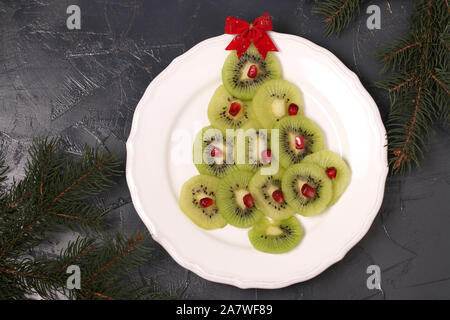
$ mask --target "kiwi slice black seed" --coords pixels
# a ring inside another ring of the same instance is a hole
[[[252,172],[241,170],[237,170],[222,178],[219,184],[217,192],[217,205],[222,215],[231,225],[242,228],[247,228],[255,224],[264,214],[255,206],[253,196],[250,192],[248,185],[253,175]]]
[[[279,220],[287,219],[295,214],[295,210],[290,206],[289,206],[284,198],[284,194],[282,190],[282,180],[283,170],[280,168],[276,174],[270,175],[263,175],[260,170],[253,176],[249,184],[250,193],[254,196],[256,206],[268,216],[274,219]]]
[[[272,253],[283,253],[291,250],[299,244],[304,235],[304,230],[297,218],[294,216],[284,220],[270,220],[266,218],[261,219],[248,233],[249,239],[255,249],[263,252]]]
[[[332,197],[332,185],[326,174],[322,168],[312,163],[300,163],[289,167],[284,173],[282,179],[282,189],[287,203],[303,216],[312,216],[320,213],[326,209]]]
[[[311,120],[303,116],[301,117],[284,117],[274,124],[274,129],[279,129],[279,157],[281,165],[286,168],[292,164],[298,163],[306,156],[314,152],[320,151],[325,148],[324,136],[319,127]]]
[[[232,171],[237,169],[234,163],[233,156],[234,140],[228,141],[221,130],[210,126],[204,128],[198,133],[194,143],[193,153],[194,155],[194,163],[200,174],[212,175],[222,177]]]
[[[251,100],[260,86],[266,81],[280,78],[281,74],[281,69],[278,61],[274,54],[269,52],[264,60],[256,48],[253,44],[252,44],[239,60],[235,51],[231,52],[225,62],[222,71],[222,83],[230,94],[240,99]],[[254,75],[249,74],[250,69],[257,70]]]
[[[219,179],[212,176],[202,175],[198,175],[191,178],[183,184],[180,195],[179,205],[183,212],[196,224],[200,227],[206,229],[215,229],[224,227],[227,223],[220,213],[216,203],[216,195]]]

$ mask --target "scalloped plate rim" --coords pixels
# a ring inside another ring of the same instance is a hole
[[[134,183],[133,170],[130,166],[131,160],[135,156],[133,144],[137,134],[140,111],[143,107],[153,88],[175,67],[204,46],[214,41],[222,41],[225,36],[228,40],[229,35],[221,35],[204,40],[173,60],[160,74],[153,79],[145,91],[135,110],[129,137],[126,144],[127,153],[126,160],[126,179],[134,206],[140,217],[150,232],[153,239],[161,245],[178,264],[207,280],[236,286],[242,289],[254,288],[269,289],[279,289],[297,283],[306,281],[315,277],[337,262],[343,259],[347,252],[357,244],[369,230],[382,204],[386,179],[388,172],[386,143],[380,154],[381,170],[376,203],[367,215],[364,226],[335,256],[324,262],[308,274],[296,276],[281,282],[265,281],[247,281],[238,277],[232,278],[205,271],[196,264],[175,250],[169,239],[160,237],[151,220],[143,208],[137,195],[136,187]],[[386,141],[386,132],[376,103],[364,87],[356,74],[347,67],[330,51],[302,37],[293,35],[274,32],[270,32],[271,35],[293,41],[300,42],[305,45],[325,56],[345,75],[348,80],[364,97],[371,106],[372,117],[374,121],[373,125],[383,136],[384,141]]]

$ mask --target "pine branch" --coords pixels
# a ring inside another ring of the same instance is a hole
[[[62,273],[66,270],[69,265],[74,264],[78,260],[84,256],[90,253],[94,250],[94,245],[95,241],[93,239],[83,238],[78,238],[73,242],[69,242],[68,246],[60,253],[60,259],[56,262],[61,265],[57,271],[55,275],[58,279]]]
[[[104,170],[104,164],[110,160],[110,157],[107,157],[103,159],[99,159],[95,166],[91,168],[85,173],[84,173],[80,176],[70,185],[65,189],[58,194],[52,201],[53,205],[55,203],[62,197],[77,186],[78,185],[80,185],[83,181],[84,180],[95,172],[95,171],[100,170],[100,171]]]
[[[311,12],[319,14],[324,17],[324,22],[326,23],[325,34],[327,37],[334,33],[337,36],[339,36],[342,30],[348,26],[350,22],[354,20],[360,11],[360,6],[365,0],[329,0],[325,1],[321,1]]]
[[[37,294],[45,299],[56,299],[59,292],[60,294],[63,283],[60,279],[50,275],[47,272],[49,264],[45,261],[38,263],[30,259],[21,259],[23,260],[7,263],[8,264],[0,263],[0,297],[11,299],[25,299],[27,295]]]
[[[404,81],[399,84],[398,84],[393,87],[388,89],[389,91],[390,92],[394,92],[400,89],[404,86],[409,84],[410,82],[414,80],[414,77],[412,77],[408,78],[408,79]]]
[[[404,40],[392,41],[390,48],[384,50],[395,51],[381,58],[381,62],[385,62],[384,68],[382,69],[382,73],[390,68],[394,68],[403,66],[407,66],[410,60],[416,56],[409,52],[411,48],[414,48],[421,45],[420,42],[411,42],[409,38]],[[420,53],[417,49],[415,53]]]
[[[146,262],[149,256],[150,250],[141,244],[144,239],[142,234],[137,234],[129,238],[125,238],[118,232],[115,237],[105,236],[103,242],[101,252],[94,250],[89,260],[89,264],[85,264],[81,261],[77,262],[83,272],[81,289],[74,292],[74,297],[78,299],[87,299],[96,298],[112,300],[131,296],[136,299],[146,297],[158,297],[155,294],[155,288],[151,286],[137,287],[130,286],[123,282],[122,277],[128,273],[130,269],[134,269]]]
[[[112,259],[105,264],[92,275],[87,279],[83,285],[85,286],[89,284],[95,278],[104,271],[112,265],[117,261],[127,254],[136,247],[137,244],[142,241],[142,236],[138,236],[134,239],[130,238],[129,241],[129,246],[122,251],[118,254]]]
[[[391,104],[387,124],[389,160],[392,173],[400,173],[411,172],[413,164],[420,167],[420,161],[424,156],[428,137],[432,128],[438,120],[443,121],[446,126],[449,122],[449,73],[448,69],[449,61],[448,49],[449,29],[449,11],[446,3],[441,1],[421,0],[416,5],[410,19],[410,31],[403,39],[391,41],[377,52],[376,56],[383,65],[382,72],[391,72],[390,78],[376,83],[378,87],[388,90],[391,97]]]
[[[15,206],[23,200],[27,198],[29,195],[30,194],[26,193],[24,194],[15,200],[11,202],[5,206],[4,207],[1,213],[3,213],[7,212],[7,211]]]
[[[114,183],[113,178],[121,174],[118,163],[111,154],[102,152],[97,148],[86,148],[81,158],[77,159],[68,155],[62,150],[58,139],[39,139],[34,141],[29,151],[29,159],[25,167],[25,177],[19,181],[14,181],[9,185],[1,185],[0,193],[0,299],[25,299],[29,295],[37,294],[44,299],[57,299],[59,294],[72,299],[122,299],[157,298],[160,294],[151,286],[133,284],[129,279],[129,271],[140,267],[148,261],[150,249],[142,245],[144,235],[138,234],[128,239],[119,232],[114,237],[100,232],[100,228],[106,227],[105,209],[97,205],[96,198],[108,190]],[[66,246],[55,259],[35,259],[25,258],[28,250],[51,238],[57,232],[67,228],[84,231],[86,236],[78,238]],[[70,265],[80,266],[82,285],[81,289],[68,290],[66,285],[69,275],[65,272]],[[0,153],[0,184],[6,181],[7,168]]]
[[[432,74],[431,76],[437,83],[445,92],[448,95],[450,95],[450,94],[449,90],[448,90],[446,85],[440,80],[435,76],[437,75]]]

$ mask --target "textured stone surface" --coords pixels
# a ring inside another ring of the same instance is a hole
[[[233,15],[248,21],[265,12],[271,13],[276,31],[303,36],[330,50],[358,75],[375,99],[384,118],[389,105],[387,94],[370,86],[374,81],[380,79],[379,67],[372,55],[373,50],[389,39],[396,38],[407,31],[407,17],[412,5],[408,0],[391,1],[392,14],[386,0],[372,1],[381,7],[381,30],[367,30],[364,4],[360,17],[337,39],[323,37],[323,24],[319,16],[310,14],[314,1],[245,1],[227,0],[203,1],[83,0],[0,0],[0,143],[7,151],[7,159],[12,168],[11,174],[20,178],[27,148],[35,135],[61,135],[69,151],[78,154],[83,143],[101,143],[125,160],[125,142],[129,134],[134,108],[150,81],[176,57],[200,41],[223,33],[225,16]],[[450,298],[450,238],[448,234],[450,219],[448,200],[450,176],[449,152],[450,142],[448,129],[438,128],[429,141],[429,149],[421,170],[415,170],[411,177],[393,177],[388,179],[383,206],[368,234],[342,260],[314,279],[279,290],[241,290],[230,286],[209,282],[182,268],[156,243],[149,241],[155,248],[152,259],[134,277],[187,298],[200,299],[306,299],[329,298],[354,299],[431,298]],[[126,183],[122,177],[112,192],[105,197],[104,202],[113,206],[114,225],[128,232],[144,228],[132,205]],[[366,267],[372,264],[378,264],[382,271],[382,292],[366,288]],[[82,29],[70,31],[66,28],[66,9],[72,3],[81,7]],[[71,235],[66,234],[33,253],[35,255],[54,255]]]

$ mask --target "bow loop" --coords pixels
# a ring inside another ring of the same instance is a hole
[[[252,24],[234,17],[227,17],[225,25],[225,33],[236,35],[227,47],[226,50],[236,50],[239,59],[244,54],[252,42],[265,60],[268,51],[278,51],[276,47],[270,38],[266,31],[271,31],[273,27],[271,19],[267,13],[254,20]]]
[[[226,20],[225,29],[225,33],[228,34],[239,34],[249,29],[249,23],[237,18],[233,17],[227,17]]]
[[[253,23],[254,26],[256,26],[264,31],[269,31],[273,30],[273,27],[271,19],[269,15],[267,14],[265,14],[261,16],[255,19],[255,20]]]

